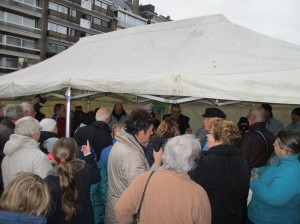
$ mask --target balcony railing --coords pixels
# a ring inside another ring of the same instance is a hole
[[[18,46],[9,45],[1,43],[0,44],[0,49],[2,49],[18,52],[26,53],[31,54],[38,55],[40,54],[40,50],[36,49],[25,48]]]
[[[94,29],[104,32],[109,32],[113,31],[111,28],[107,27],[105,27],[92,23],[91,26],[92,29]]]
[[[73,23],[80,24],[80,18],[78,18],[71,16],[70,15],[55,11],[56,10],[49,9],[48,12],[49,15],[54,16],[61,19],[66,20]]]
[[[24,31],[33,33],[37,34],[41,34],[41,29],[36,28],[32,28],[27,26],[20,25],[15,23],[11,23],[6,21],[0,20],[0,26],[2,25],[8,28],[13,28],[15,29]]]
[[[70,36],[65,34],[59,33],[52,31],[47,30],[49,31],[47,31],[48,37],[52,37],[58,39],[58,40],[62,40],[75,43],[79,40],[79,37]]]
[[[1,0],[1,3],[3,3],[7,5],[13,6],[15,8],[22,9],[20,10],[25,10],[38,13],[42,13],[42,9],[39,7],[27,4],[12,0]]]

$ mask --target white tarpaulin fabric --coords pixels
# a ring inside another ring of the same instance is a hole
[[[0,98],[16,97],[51,92],[67,87],[84,90],[119,93],[159,95],[164,96],[189,96],[205,98],[259,102],[294,104],[300,104],[300,46],[268,37],[232,23],[221,15],[208,16],[178,21],[142,26],[84,38],[64,52],[31,67],[9,74],[0,77]]]

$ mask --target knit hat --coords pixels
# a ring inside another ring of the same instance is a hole
[[[44,148],[46,148],[49,153],[52,153],[54,146],[54,144],[60,139],[53,137],[51,138],[50,138],[46,140],[45,141],[43,144]]]
[[[296,115],[300,116],[300,107],[296,108],[294,108],[291,113]]]
[[[47,118],[45,118],[41,120],[40,123],[41,131],[47,131],[52,132],[53,130],[56,126],[56,121],[53,119]]]

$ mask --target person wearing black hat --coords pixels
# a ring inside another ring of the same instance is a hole
[[[271,105],[267,103],[263,103],[261,106],[265,109],[266,119],[266,128],[275,136],[277,136],[278,132],[284,129],[284,127],[282,123],[276,119],[274,117],[272,111],[272,107]]]
[[[203,119],[202,124],[203,122],[203,127],[202,131],[204,129],[207,135],[209,132],[210,126],[212,121],[214,121],[220,118],[224,119],[226,118],[226,114],[221,110],[217,108],[206,108],[205,111],[206,112],[202,115]],[[202,151],[206,151],[208,150],[207,139],[206,134],[205,136],[205,142],[202,146]],[[200,133],[200,130],[199,131]],[[201,143],[201,140],[200,141]]]
[[[289,130],[297,132],[300,132],[300,107],[296,107],[298,108],[294,108],[291,113],[291,117],[292,123],[286,126],[285,130]]]

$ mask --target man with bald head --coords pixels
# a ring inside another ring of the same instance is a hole
[[[260,106],[254,106],[249,109],[247,118],[249,123],[249,132],[245,133],[242,138],[238,145],[242,155],[247,159],[251,168],[264,166],[272,153],[273,153],[274,149],[273,142],[274,144],[275,139],[274,135],[269,131],[267,130],[265,122],[266,120],[265,109]]]
[[[114,124],[119,123],[125,124],[125,123],[129,116],[126,112],[123,107],[123,103],[121,102],[117,102],[116,104],[115,102],[114,108],[111,115],[111,121],[110,126],[112,127]]]
[[[110,129],[109,125],[110,121],[111,113],[108,108],[104,107],[98,109],[96,113],[95,119],[97,119],[91,125],[87,126],[81,128],[75,133],[74,138],[79,146],[85,145],[88,139],[90,144],[95,150],[95,152],[97,157],[97,161],[99,161],[100,156],[103,148],[104,148],[112,144],[112,138]]]

